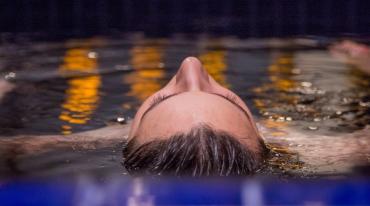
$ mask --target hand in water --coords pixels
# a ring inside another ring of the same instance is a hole
[[[7,93],[11,91],[15,86],[7,81],[2,79],[0,79],[0,102],[1,100],[5,95]]]
[[[352,41],[347,40],[333,45],[329,48],[331,54],[335,57],[345,62],[346,63],[356,66],[356,67],[369,75],[370,75],[370,49],[367,45],[356,43]]]

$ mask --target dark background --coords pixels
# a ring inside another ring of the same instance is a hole
[[[29,33],[45,34],[50,37],[77,37],[97,35],[111,35],[117,33],[142,31],[151,36],[166,36],[176,33],[189,33],[193,34],[206,33],[217,35],[233,35],[241,37],[287,37],[303,35],[334,36],[367,36],[370,32],[370,1],[352,0],[227,0],[222,1],[212,0],[189,0],[183,1],[173,0],[46,0],[0,0],[0,33],[11,32],[12,34]]]

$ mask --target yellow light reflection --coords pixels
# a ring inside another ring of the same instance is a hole
[[[293,54],[289,53],[278,54],[278,55],[274,62],[268,67],[268,73],[271,83],[265,84],[259,87],[253,89],[254,92],[262,96],[269,91],[273,90],[277,90],[276,97],[269,98],[265,99],[260,99],[258,98],[254,99],[255,106],[259,109],[262,114],[270,118],[263,122],[265,126],[271,128],[278,128],[285,127],[287,124],[286,119],[292,118],[288,117],[285,117],[275,113],[267,112],[272,108],[279,108],[282,101],[286,104],[296,104],[298,97],[294,95],[285,93],[297,87],[298,83],[294,79],[294,58]],[[278,132],[271,136],[280,136],[285,134]]]
[[[137,45],[132,48],[131,53],[131,64],[136,71],[124,77],[124,82],[130,84],[130,90],[127,95],[133,96],[139,100],[143,101],[152,94],[162,88],[162,84],[159,80],[165,76],[165,72],[163,66],[163,58],[164,52],[162,46],[153,46]],[[202,54],[199,57],[202,62],[204,67],[215,79],[217,81],[223,85],[226,85],[226,80],[224,72],[226,71],[225,56],[225,51],[210,51]]]
[[[226,52],[222,50],[216,50],[218,51],[212,50],[214,51],[209,51],[201,54],[200,53],[199,58],[203,64],[203,66],[212,77],[219,83],[224,86],[228,87],[230,85],[227,85],[225,76],[225,72],[227,68],[226,63]]]
[[[284,54],[280,56],[276,59],[276,60],[268,69],[270,79],[277,90],[278,89],[279,89],[283,91],[287,91],[295,87],[296,87],[297,83],[290,77],[294,76],[292,71],[294,68],[293,55],[291,54]]]
[[[58,118],[66,123],[61,128],[63,134],[71,134],[73,129],[73,124],[86,124],[97,107],[99,100],[99,88],[101,84],[101,79],[100,75],[90,75],[92,76],[74,78],[68,79],[68,87],[65,93],[65,100],[61,107],[62,107],[62,111]],[[80,48],[68,49],[65,55],[63,64],[60,66],[59,71],[62,74],[66,72],[93,72],[97,70],[97,61],[95,53],[91,52],[88,46]]]
[[[129,74],[124,77],[124,82],[130,84],[130,90],[127,95],[133,96],[139,100],[143,101],[152,94],[160,89],[162,86],[159,80],[164,77],[165,73],[163,66],[163,48],[160,46],[147,46],[139,45],[133,47],[131,51],[131,64],[135,71],[135,72]]]

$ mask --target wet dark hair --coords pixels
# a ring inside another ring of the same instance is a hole
[[[183,176],[222,176],[249,175],[253,174],[260,166],[268,150],[261,139],[259,143],[260,147],[258,153],[247,148],[239,142],[236,138],[225,132],[217,131],[206,125],[202,125],[192,129],[190,132],[183,134],[182,133],[176,134],[167,139],[159,139],[139,145],[134,138],[127,143],[123,150],[123,164],[130,174],[139,175],[160,175]]]

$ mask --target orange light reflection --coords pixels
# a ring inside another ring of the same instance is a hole
[[[58,118],[66,124],[61,126],[62,134],[68,134],[72,133],[74,124],[86,124],[90,120],[92,113],[96,110],[100,98],[99,95],[99,88],[101,84],[101,79],[100,75],[92,75],[92,76],[72,78],[68,80],[68,87],[65,93],[65,102],[61,105],[62,111]],[[88,46],[81,48],[76,48],[67,50],[64,59],[63,65],[60,66],[59,71],[62,74],[66,72],[93,72],[97,70],[97,59],[88,56],[91,52]]]
[[[160,46],[144,46],[140,45],[138,46],[134,46],[131,51],[131,64],[135,71],[129,74],[124,77],[124,82],[130,84],[130,90],[127,95],[133,96],[139,100],[143,101],[152,94],[160,89],[162,85],[159,80],[164,77],[165,73],[164,68],[160,65],[163,65],[163,48]]]
[[[203,64],[203,66],[212,77],[219,83],[224,86],[228,87],[230,86],[226,83],[225,72],[227,68],[225,61],[226,61],[226,52],[222,50],[215,50],[211,51],[208,51],[199,55],[199,58]]]

